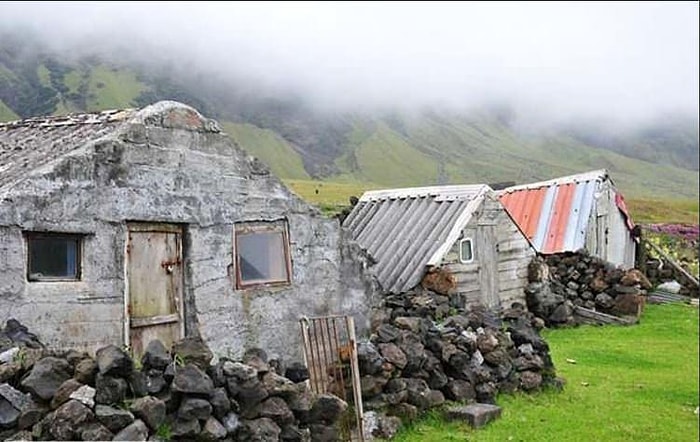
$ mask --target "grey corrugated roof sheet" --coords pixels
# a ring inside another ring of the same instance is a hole
[[[427,266],[437,264],[458,236],[487,192],[493,192],[488,186],[481,184],[394,189],[365,192],[342,225],[349,230],[353,238],[376,261],[372,271],[383,289],[392,293],[402,293],[416,286],[421,281]]]

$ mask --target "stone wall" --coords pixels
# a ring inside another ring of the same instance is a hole
[[[450,298],[427,290],[418,289],[405,294],[386,296],[383,307],[375,312],[372,339],[359,345],[358,356],[361,374],[362,394],[365,408],[409,419],[428,409],[441,405],[447,400],[469,402],[494,403],[498,392],[536,391],[546,386],[561,386],[561,380],[556,379],[548,345],[540,336],[537,328],[543,325],[516,303],[499,317],[484,308],[461,309],[450,304]]]
[[[630,316],[638,318],[643,308],[645,296],[651,284],[641,271],[636,269],[624,270],[582,251],[575,253],[568,253],[550,255],[546,258],[536,257],[529,266],[529,284],[526,289],[528,309],[538,317],[544,320],[548,326],[573,325],[578,324],[575,312],[576,306],[616,316]]]
[[[315,395],[304,383],[309,373],[301,366],[286,371],[293,380],[281,375],[276,361],[268,361],[264,350],[247,351],[241,363],[223,359],[211,366],[212,353],[199,339],[187,339],[174,344],[171,355],[159,341],[152,341],[140,361],[134,361],[120,348],[112,345],[99,349],[95,357],[76,351],[48,351],[25,328],[16,341],[5,339],[0,346],[0,440],[189,440],[274,441],[335,441],[341,438],[339,420],[349,407],[345,402],[330,394]]]

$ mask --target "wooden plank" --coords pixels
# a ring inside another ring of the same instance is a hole
[[[457,290],[457,294],[462,296],[469,295],[475,293],[481,293],[481,288],[479,283],[476,283],[472,284],[467,284],[462,286],[458,286]]]
[[[695,287],[699,287],[699,283],[697,279],[676,262],[661,249],[650,241],[644,241],[648,245],[663,258],[669,262],[672,266],[688,279]]]
[[[502,290],[506,290],[518,288],[522,288],[526,287],[528,283],[526,278],[519,278],[517,279],[509,279],[505,281],[500,281],[501,286],[498,287]]]
[[[471,273],[479,270],[480,263],[475,261],[475,262],[465,264],[459,263],[450,263],[443,266],[444,269],[449,272],[454,274],[463,273]]]
[[[511,260],[503,261],[499,260],[497,268],[499,272],[521,268],[527,268],[528,264],[526,260]]]
[[[131,327],[136,328],[149,326],[153,326],[163,324],[167,324],[179,321],[179,316],[176,312],[175,314],[164,315],[145,317],[131,317]]]
[[[128,230],[131,232],[159,232],[182,233],[182,227],[177,225],[160,223],[128,223]]]
[[[637,320],[618,317],[582,307],[578,306],[575,306],[574,311],[574,316],[582,322],[587,324],[608,325],[631,325],[637,322]]]
[[[492,226],[484,226],[477,230],[476,247],[480,250],[479,259],[480,267],[479,269],[481,288],[485,305],[491,307],[499,305],[498,294],[499,287],[495,268],[497,264],[495,241],[495,228]]]
[[[364,419],[363,406],[361,391],[361,387],[360,372],[357,354],[357,346],[355,330],[354,319],[352,316],[347,316],[346,321],[351,348],[351,356],[350,361],[351,365],[352,383],[353,396],[356,421],[357,428],[359,429],[358,433],[360,442],[364,442],[364,427],[363,423]]]
[[[498,268],[498,275],[499,279],[508,278],[527,278],[528,271],[526,266],[518,266],[520,267],[504,268],[505,269]]]
[[[472,284],[477,284],[478,286],[479,280],[479,275],[478,271],[468,273],[462,273],[452,274],[458,287],[471,285]]]
[[[659,291],[656,291],[649,294],[647,298],[649,302],[654,303],[660,303],[664,304],[667,303],[680,302],[689,303],[695,298],[678,294]]]

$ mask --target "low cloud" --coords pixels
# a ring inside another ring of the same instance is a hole
[[[0,30],[30,29],[67,54],[123,51],[136,58],[171,62],[181,67],[222,78],[249,78],[271,90],[291,91],[325,108],[352,109],[411,108],[426,106],[476,107],[495,103],[506,104],[531,120],[563,121],[579,118],[618,122],[634,122],[673,112],[698,116],[698,2],[673,3],[438,3],[204,3],[0,3]]]

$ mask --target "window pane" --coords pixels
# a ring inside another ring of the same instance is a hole
[[[467,262],[473,260],[473,255],[472,244],[471,239],[467,239],[460,242],[460,258],[462,262]]]
[[[29,280],[36,280],[44,277],[53,278],[59,278],[78,279],[79,238],[54,237],[36,237],[29,239],[29,251],[30,257]]]
[[[281,232],[262,232],[256,233],[238,234],[238,251],[239,257],[241,278],[243,283],[249,282],[272,281],[286,281],[288,278],[284,247],[284,240]]]

